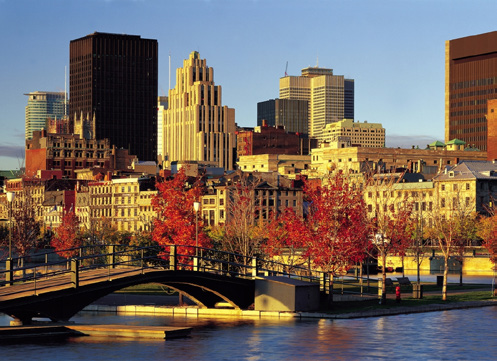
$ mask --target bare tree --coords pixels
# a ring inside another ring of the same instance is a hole
[[[29,191],[24,190],[17,193],[17,194],[12,212],[13,225],[12,230],[12,245],[19,257],[24,257],[28,255],[29,251],[37,245],[37,242],[40,235],[41,224],[36,218],[36,205]],[[22,258],[19,258],[19,266],[22,266]]]
[[[442,294],[442,298],[445,302],[447,298],[447,279],[449,267],[449,259],[454,256],[461,258],[467,240],[475,238],[476,234],[477,214],[470,205],[473,203],[467,201],[455,193],[452,202],[448,202],[445,198],[441,197],[437,198],[437,203],[430,215],[432,222],[432,226],[427,228],[424,233],[425,237],[433,239],[442,253],[444,260],[444,268]]]

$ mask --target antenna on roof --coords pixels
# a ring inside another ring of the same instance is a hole
[[[285,77],[289,76],[288,75],[287,73],[288,67],[288,60],[286,63],[285,73]]]

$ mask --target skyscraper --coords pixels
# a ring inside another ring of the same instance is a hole
[[[302,70],[301,76],[286,76],[280,79],[280,99],[292,99],[307,100],[309,104],[308,117],[309,115],[308,126],[309,136],[321,140],[325,125],[342,120],[346,117],[353,119],[354,113],[354,81],[350,79],[346,79],[341,75],[333,75],[333,70],[331,69],[316,67],[309,67]]]
[[[475,146],[481,150],[487,150],[487,121],[485,117],[487,110],[487,100],[497,98],[497,31],[446,41],[445,50],[445,142],[456,138],[465,141],[468,146]]]
[[[52,92],[34,91],[36,92],[27,93],[28,99],[28,103],[25,109],[25,139],[31,139],[33,132],[38,130],[47,129],[47,119],[60,119],[67,115],[67,107],[66,96],[64,92]]]
[[[176,85],[174,89],[169,90],[168,107],[165,111],[165,116],[163,145],[164,149],[163,155],[166,160],[166,166],[170,166],[171,162],[180,161],[195,161],[207,163],[230,170],[234,168],[235,128],[235,110],[222,105],[222,99],[221,86],[215,85],[213,68],[208,67],[205,59],[201,59],[197,51],[191,53],[188,59],[184,60],[183,68],[178,68],[176,74]]]
[[[305,134],[308,134],[308,101],[296,99],[271,99],[257,104],[257,126],[263,126],[263,122],[265,119],[267,126],[283,126],[287,132],[293,132]]]
[[[70,41],[70,116],[79,119],[95,120],[95,139],[109,138],[112,145],[127,149],[141,160],[157,160],[157,98],[158,76],[158,42],[153,39],[143,39],[139,36],[131,35],[122,35],[96,32],[79,39]]]
[[[157,111],[158,115],[157,122],[157,154],[162,161],[163,143],[163,133],[164,119],[165,115],[164,112],[168,107],[168,97],[166,96],[159,96],[158,98]]]

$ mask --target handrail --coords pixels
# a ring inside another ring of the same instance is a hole
[[[111,277],[111,269],[119,269],[120,273],[133,272],[139,269],[143,272],[148,269],[171,269],[196,271],[221,274],[232,277],[277,276],[283,276],[310,282],[321,282],[323,272],[299,266],[293,266],[279,262],[255,257],[248,257],[234,253],[202,247],[198,247],[198,258],[195,246],[179,245],[161,246],[141,246],[113,245],[94,245],[68,249],[63,251],[73,251],[76,256],[69,259],[65,259],[57,255],[55,260],[49,260],[49,256],[57,254],[54,249],[27,257],[18,257],[13,259],[12,263],[23,263],[24,267],[0,270],[0,286],[9,286],[15,284],[34,282],[36,287],[36,280],[71,274],[71,278],[76,273],[99,269],[108,269],[109,277]],[[44,257],[44,261],[33,264],[26,263],[39,257]],[[71,262],[75,262],[77,268],[73,270]],[[11,275],[11,280],[6,276]]]

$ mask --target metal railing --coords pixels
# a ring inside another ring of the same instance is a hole
[[[329,276],[322,272],[303,267],[293,266],[279,262],[207,248],[193,246],[180,246],[172,245],[164,247],[156,246],[141,247],[137,246],[111,245],[106,246],[94,245],[65,250],[66,254],[73,254],[69,259],[58,256],[54,249],[25,257],[20,257],[5,261],[5,269],[0,270],[0,291],[7,292],[5,288],[9,287],[8,293],[25,292],[28,284],[35,294],[45,288],[53,287],[58,282],[69,285],[66,287],[79,287],[83,275],[85,282],[106,277],[110,280],[118,274],[122,277],[128,273],[147,272],[155,270],[168,270],[175,271],[179,270],[210,273],[231,277],[239,277],[250,278],[266,276],[283,276],[298,280],[321,284],[321,290],[329,292]],[[43,280],[53,280],[53,282],[39,282]],[[21,285],[25,287],[15,287]]]

